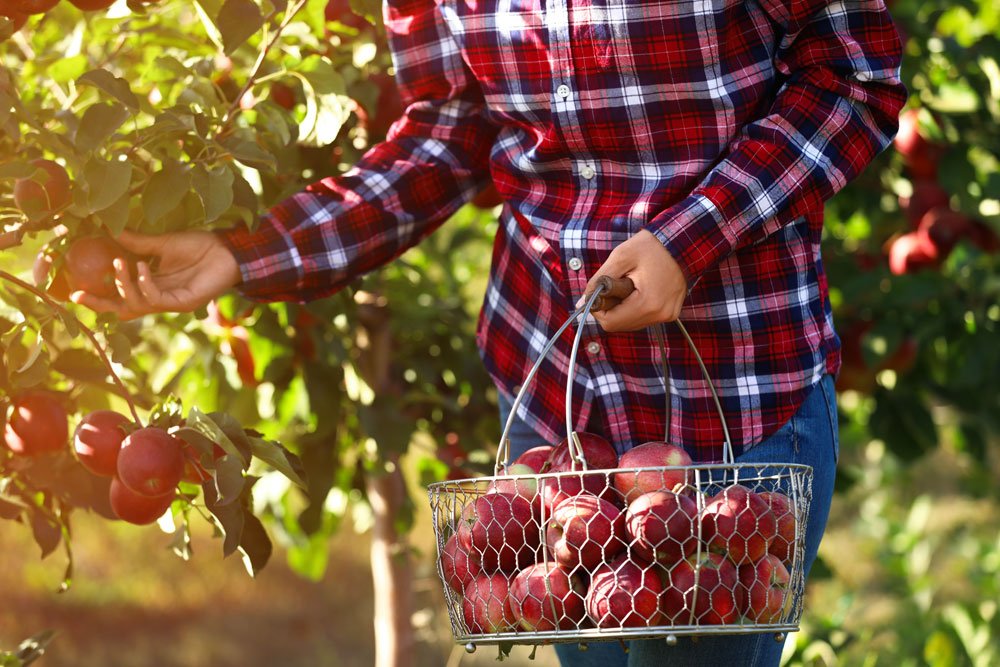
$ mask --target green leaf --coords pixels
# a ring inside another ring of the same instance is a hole
[[[142,194],[142,202],[144,215],[147,222],[152,223],[158,222],[180,204],[190,189],[191,183],[190,173],[180,163],[173,161],[165,161],[162,169],[151,176]]]
[[[116,203],[129,190],[133,169],[131,164],[125,161],[107,161],[95,158],[88,161],[84,168],[83,175],[88,191],[88,208],[91,213],[102,211]]]
[[[223,554],[227,556],[233,553],[239,547],[244,525],[245,512],[240,503],[221,503],[217,490],[212,482],[207,482],[202,485],[206,508],[215,516],[224,535]]]
[[[99,383],[104,381],[108,374],[106,368],[98,356],[88,350],[80,348],[70,348],[57,355],[52,364],[52,368],[59,373],[73,379],[84,382]]]
[[[116,132],[129,117],[129,113],[126,108],[119,104],[110,104],[98,103],[90,106],[85,111],[75,134],[75,146],[82,151],[91,151],[102,145],[110,136]]]
[[[111,352],[111,360],[117,363],[125,363],[131,358],[132,352],[132,344],[128,337],[123,333],[118,331],[114,331],[107,336],[107,342]]]
[[[82,75],[76,82],[80,85],[90,85],[100,90],[133,111],[138,111],[140,102],[132,91],[129,83],[126,79],[119,77],[104,69],[95,69]]]
[[[251,577],[255,577],[266,565],[273,553],[273,545],[261,521],[251,513],[248,508],[244,508],[243,529],[240,538],[239,549],[243,555],[244,565]]]
[[[115,236],[121,233],[125,228],[129,220],[129,213],[131,208],[132,196],[126,192],[119,199],[109,206],[95,215],[96,219],[105,227],[111,235]]]
[[[265,462],[303,489],[308,487],[300,475],[301,463],[294,455],[283,447],[279,443],[258,438],[250,438],[250,444],[253,455]]]
[[[230,54],[244,43],[263,26],[264,18],[257,4],[249,0],[226,0],[216,18],[215,22],[225,46],[225,53]]]
[[[233,173],[228,167],[219,167],[209,170],[198,166],[192,173],[192,185],[201,199],[205,212],[205,222],[214,222],[233,205]]]
[[[78,80],[85,71],[89,63],[86,55],[80,54],[75,56],[63,57],[58,59],[46,67],[45,72],[52,80],[61,83]]]
[[[239,498],[246,484],[246,478],[244,474],[244,464],[241,457],[227,454],[215,460],[214,478],[219,505],[225,505],[233,502]]]
[[[58,546],[62,539],[62,527],[44,511],[40,509],[34,509],[31,513],[31,526],[34,539],[36,543],[41,548],[41,557],[43,559],[52,553]]]
[[[276,169],[276,161],[274,155],[257,144],[254,140],[246,139],[233,135],[220,142],[229,153],[237,160],[247,166],[266,170],[272,172]]]

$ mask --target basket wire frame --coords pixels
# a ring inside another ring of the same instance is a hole
[[[604,288],[600,285],[544,345],[516,396],[501,435],[494,476],[434,483],[428,487],[438,559],[437,564],[454,639],[471,651],[477,646],[503,643],[540,644],[662,638],[672,645],[682,635],[773,633],[779,638],[798,629],[804,599],[804,532],[811,500],[812,468],[798,463],[737,464],[719,398],[700,355],[683,325],[676,322],[697,359],[719,413],[726,441],[723,463],[602,470],[589,470],[579,435],[572,430],[571,412],[573,375],[584,321]],[[572,463],[570,471],[538,474],[509,474],[509,432],[525,391],[558,338],[578,318],[580,322],[572,347],[566,399],[567,444]],[[760,535],[778,531],[778,520],[792,536],[774,551],[783,558],[760,557]],[[773,519],[778,510],[764,512],[752,495],[781,504],[783,496],[788,512]],[[721,528],[726,519],[754,527],[752,532]],[[706,508],[720,499],[725,508],[706,520]],[[654,330],[660,344],[666,376],[666,352],[661,330]],[[655,541],[650,536],[670,529],[680,533]],[[667,424],[664,440],[669,440],[669,387],[667,383]],[[776,577],[780,594],[766,581],[761,576]],[[662,503],[678,505],[662,517]],[[756,569],[766,559],[770,568]],[[668,486],[680,476],[680,485]]]

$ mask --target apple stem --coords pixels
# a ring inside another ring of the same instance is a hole
[[[128,405],[134,421],[140,427],[144,426],[139,416],[133,397],[114,369],[113,365],[91,329],[85,325],[70,311],[53,299],[43,291],[7,272],[0,270],[0,279],[11,283],[33,294],[41,300],[51,309],[63,317],[68,318],[75,323],[89,340],[109,373],[113,381],[119,388]]]

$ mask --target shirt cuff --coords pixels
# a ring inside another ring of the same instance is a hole
[[[733,251],[737,240],[726,233],[726,225],[721,212],[706,195],[692,194],[653,218],[644,228],[661,241],[681,268],[690,289],[704,273]]]
[[[274,216],[264,215],[256,228],[252,230],[243,225],[214,231],[235,257],[243,280],[234,288],[247,298],[260,301],[288,300],[294,294],[295,286],[300,284],[302,275],[301,260],[289,234],[281,228]]]

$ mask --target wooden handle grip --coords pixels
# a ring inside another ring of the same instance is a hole
[[[611,276],[603,275],[596,280],[594,289],[586,293],[584,298],[589,298],[591,294],[599,288],[602,288],[601,293],[595,301],[592,307],[592,311],[599,311],[608,310],[614,307],[635,290],[634,282],[629,278],[612,278]]]

